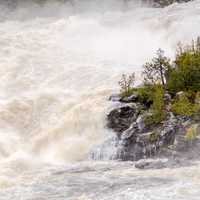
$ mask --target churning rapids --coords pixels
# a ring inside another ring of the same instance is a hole
[[[167,55],[172,56],[178,41],[189,41],[200,34],[200,0],[182,4],[174,4],[165,8],[148,8],[135,1],[128,1],[124,4],[121,0],[85,1],[78,0],[69,2],[49,1],[43,5],[29,1],[20,1],[16,4],[0,0],[0,200],[158,200],[200,200],[200,164],[196,163],[192,166],[170,169],[140,171],[134,168],[133,163],[129,162],[119,162],[108,160],[114,149],[107,147],[102,150],[106,151],[104,161],[98,161],[91,160],[89,155],[94,151],[97,160],[99,151],[95,149],[112,133],[105,129],[105,117],[110,104],[107,100],[108,96],[118,89],[117,81],[123,72],[137,71],[138,75],[142,64],[154,55],[155,51],[160,47],[164,48]]]

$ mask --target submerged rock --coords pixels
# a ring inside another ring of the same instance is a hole
[[[135,168],[142,169],[161,169],[166,167],[167,165],[167,160],[154,160],[144,159],[146,160],[141,160],[135,163]]]

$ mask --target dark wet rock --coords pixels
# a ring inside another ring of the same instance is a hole
[[[121,133],[129,128],[132,123],[137,119],[139,113],[138,106],[135,104],[123,104],[114,109],[107,115],[107,119],[108,123],[107,124],[108,128],[110,128],[114,130],[115,132],[120,133]]]
[[[121,138],[122,142],[118,144],[122,145],[121,146],[120,149],[121,151],[119,159],[124,160],[132,160],[132,161],[150,157],[155,155],[159,152],[160,148],[173,144],[175,137],[175,133],[176,129],[175,125],[173,126],[170,124],[168,127],[166,124],[162,126],[162,128],[157,130],[157,132],[155,131],[147,132],[140,134],[135,133],[129,134],[129,137],[125,137]]]
[[[112,101],[116,102],[116,101],[124,103],[134,103],[138,101],[138,94],[136,93],[134,94],[133,94],[130,96],[125,96],[123,97],[119,94],[114,94],[109,97],[109,100]]]
[[[136,122],[135,122],[132,124],[131,125],[129,128],[130,129],[125,130],[121,135],[121,139],[124,140],[130,139],[130,138],[135,136],[135,134],[138,130],[138,126]]]
[[[115,102],[119,102],[121,100],[121,96],[118,94],[114,94],[110,96],[109,99],[111,101]]]
[[[144,0],[144,1],[149,3],[154,7],[163,7],[171,5],[169,4],[178,3],[182,3],[192,1],[190,0]]]
[[[139,169],[161,169],[166,167],[167,165],[167,161],[165,160],[147,160],[149,159],[145,160],[147,159],[138,161],[135,163],[135,167]]]
[[[141,132],[142,132],[146,131],[149,127],[149,125],[147,121],[147,119],[151,118],[153,114],[154,113],[149,112],[145,112],[141,114],[140,114],[137,119],[136,122],[138,126],[138,130]]]
[[[132,123],[126,124],[126,129],[124,130],[120,129],[121,133],[119,138],[118,136],[119,143],[116,145],[117,151],[116,159],[127,161],[129,160],[134,161],[141,160],[139,159],[149,158],[153,156],[158,155],[170,146],[175,145],[175,141],[180,143],[180,139],[176,135],[178,131],[182,131],[183,126],[182,124],[184,120],[181,118],[182,122],[171,113],[168,113],[168,117],[163,123],[158,126],[151,129],[146,128],[142,118],[143,115],[139,115],[136,120],[136,117],[132,118]],[[119,120],[117,124],[115,120],[115,124],[112,123],[113,126],[119,126]],[[119,117],[116,114],[115,117]],[[131,110],[132,112],[136,110]],[[121,107],[121,109],[125,107]],[[128,119],[126,115],[126,119]],[[123,117],[124,115],[120,116]]]
[[[122,97],[120,100],[121,102],[126,103],[133,103],[138,101],[138,94],[136,93],[134,94],[133,94],[130,96],[126,97]]]
[[[107,127],[113,130],[115,134],[116,138],[113,148],[115,150],[113,154],[112,158],[124,161],[139,161],[137,160],[152,158],[152,157],[157,158],[161,156],[174,158],[178,158],[182,157],[182,155],[187,153],[189,157],[199,154],[200,150],[200,137],[191,142],[190,135],[188,141],[186,140],[186,136],[188,132],[188,128],[191,128],[194,124],[197,128],[197,132],[200,132],[200,124],[199,120],[192,117],[184,116],[174,115],[171,110],[172,100],[172,96],[166,91],[164,95],[164,112],[166,112],[165,118],[166,119],[159,123],[154,123],[154,119],[151,118],[155,116],[152,111],[151,107],[147,107],[145,103],[140,101],[136,95],[128,97],[122,101],[119,96],[111,97],[118,101],[118,104],[115,103],[115,106],[110,112],[107,116]],[[181,98],[185,95],[183,91],[176,94],[175,99]],[[143,163],[145,164],[141,164],[141,168],[146,168],[152,165],[148,163]],[[199,150],[194,153],[188,153],[194,147],[199,149]]]

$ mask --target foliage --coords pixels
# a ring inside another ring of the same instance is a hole
[[[137,88],[138,100],[140,102],[146,105],[150,106],[152,104],[153,100],[153,95],[152,90],[153,92],[153,87],[151,86],[145,86],[143,87]]]
[[[200,91],[198,91],[195,95],[195,97],[194,102],[198,105],[200,105]]]
[[[160,49],[157,52],[157,57],[154,57],[151,62],[146,63],[143,67],[144,69],[143,74],[144,78],[144,82],[148,84],[154,85],[157,84],[161,84],[164,86],[165,86],[168,80],[168,75],[171,68],[168,58],[164,56],[164,51]]]
[[[155,91],[153,97],[153,106],[152,104],[153,118],[155,123],[160,123],[163,119],[164,121],[165,116],[164,107],[165,107],[164,100],[164,90],[161,85],[157,85],[156,87],[155,85]]]
[[[172,106],[172,110],[175,114],[185,116],[191,116],[195,114],[196,114],[196,113],[198,109],[197,110],[197,105],[193,103],[190,102],[187,96],[187,94],[183,95],[181,95],[183,96],[176,100],[175,101]]]
[[[175,93],[179,91],[193,91],[195,92],[200,90],[200,38],[196,38],[198,39],[194,43],[194,40],[191,45],[186,47],[182,46],[179,44],[176,57],[175,63],[175,67],[170,71],[168,85],[168,89],[169,89],[171,93]]]
[[[145,123],[149,126],[158,124],[165,119],[165,108],[173,112],[174,114],[179,115],[193,117],[194,120],[200,120],[200,37],[199,37],[189,45],[185,46],[181,44],[178,45],[175,61],[170,66],[170,60],[164,56],[164,53],[160,48],[157,52],[157,56],[152,59],[151,62],[145,64],[143,73],[144,79],[144,84],[142,87],[134,88],[135,78],[135,74],[127,75],[123,74],[119,84],[121,88],[121,96],[129,96],[133,94],[136,94],[138,98],[138,102],[142,103],[148,109],[148,113],[145,118]],[[169,105],[164,105],[168,103],[164,101],[164,95],[166,91],[171,95],[172,99]],[[181,92],[185,95],[182,95],[177,98],[177,93]]]
[[[164,108],[165,107],[164,100],[164,90],[162,86],[161,85],[157,85],[154,87],[153,94],[153,103],[150,109],[150,112],[147,116],[146,114],[145,123],[147,126],[151,126],[155,124],[158,124],[165,119],[165,115]]]
[[[120,87],[121,87],[120,91],[122,96],[130,96],[132,94],[133,88],[135,81],[135,73],[133,73],[130,75],[123,74],[120,81],[119,82]]]

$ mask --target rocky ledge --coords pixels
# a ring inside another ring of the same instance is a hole
[[[137,94],[135,94],[127,98],[122,98],[118,95],[114,95],[110,97],[110,100],[113,101],[113,107],[107,116],[107,127],[112,130],[116,135],[115,147],[117,150],[114,159],[125,161],[137,161],[141,159],[151,158],[166,157],[181,157],[186,155],[190,157],[196,157],[199,151],[194,148],[199,148],[200,142],[199,137],[195,135],[194,136],[195,132],[199,132],[200,126],[199,121],[198,121],[191,117],[181,116],[174,115],[167,107],[171,106],[170,105],[171,97],[167,92],[164,96],[166,101],[168,102],[165,111],[166,112],[166,116],[165,120],[158,124],[149,124],[147,119],[151,119],[151,113],[149,107],[148,102],[144,103],[139,101]],[[138,166],[145,166],[150,164],[144,163]],[[188,133],[189,130],[192,133]]]

